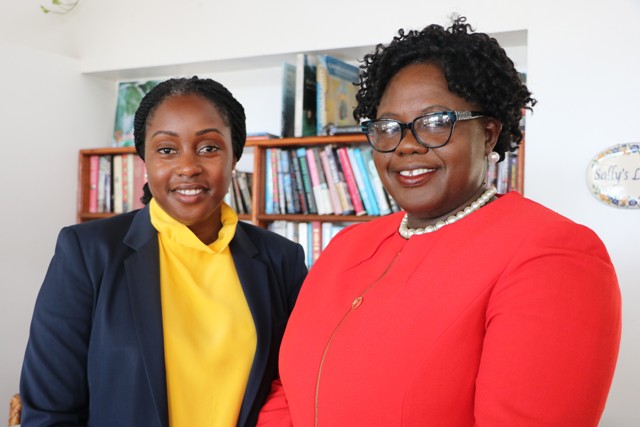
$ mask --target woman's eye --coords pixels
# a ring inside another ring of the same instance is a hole
[[[202,147],[201,147],[199,151],[202,153],[212,153],[219,150],[220,148],[219,146],[215,145],[206,145]]]
[[[158,153],[166,155],[170,154],[175,151],[174,150],[170,148],[166,147],[162,147],[157,149]]]

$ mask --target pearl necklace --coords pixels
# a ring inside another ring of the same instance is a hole
[[[408,228],[408,217],[405,213],[398,230],[399,233],[403,238],[408,239],[414,235],[420,235],[436,231],[447,225],[451,224],[461,219],[478,210],[491,200],[497,192],[495,187],[491,186],[475,201],[455,214],[450,216],[445,220],[438,221],[436,224],[430,225],[423,228],[413,229]]]

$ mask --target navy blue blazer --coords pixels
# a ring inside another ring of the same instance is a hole
[[[148,207],[138,211],[63,228],[59,235],[55,252],[36,302],[20,380],[20,391],[23,405],[22,426],[150,426],[168,427],[168,417],[160,286],[157,231],[151,225]],[[277,373],[278,352],[285,326],[307,271],[301,246],[259,227],[239,222],[230,249],[257,330],[257,346],[238,420],[238,426],[253,426]]]

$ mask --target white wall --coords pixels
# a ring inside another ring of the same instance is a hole
[[[0,41],[0,133],[2,140],[0,179],[3,188],[0,200],[0,307],[0,420],[7,421],[9,397],[18,390],[18,381],[33,305],[53,250],[57,233],[62,226],[75,222],[75,214],[78,149],[105,145],[112,125],[108,118],[112,113],[114,99],[112,83],[84,76],[79,71],[80,64],[77,60],[20,47]]]
[[[324,6],[283,0],[220,2],[186,0],[177,7],[170,0],[113,0],[106,2],[83,0],[72,16],[50,17],[55,24],[41,25],[43,17],[30,15],[30,25],[13,25],[9,39],[79,57],[80,62],[1,44],[0,115],[7,128],[9,156],[0,169],[7,188],[1,211],[2,224],[12,224],[0,237],[1,300],[6,308],[0,312],[0,420],[5,419],[5,403],[17,388],[18,373],[34,297],[51,254],[57,230],[64,224],[74,222],[76,149],[108,144],[115,101],[113,84],[79,75],[79,70],[95,75],[163,75],[161,66],[180,63],[180,75],[203,69],[194,63],[267,55],[368,45],[388,41],[399,27],[420,28],[431,22],[445,24],[451,11],[461,11],[478,30],[488,32],[528,30],[528,84],[540,102],[527,123],[526,172],[526,195],[573,219],[592,227],[607,244],[618,273],[623,296],[623,338],[617,372],[601,427],[630,427],[640,425],[640,364],[640,283],[634,250],[640,237],[640,210],[615,209],[599,203],[589,193],[584,179],[588,162],[598,151],[620,142],[639,141],[640,85],[637,75],[640,64],[638,53],[640,4],[637,0],[611,0],[600,5],[575,0],[555,1],[462,1],[407,0],[395,6],[387,1],[357,1],[327,0]],[[264,100],[278,96],[277,68],[270,67],[243,73],[212,70],[211,75],[226,84],[247,107],[250,130],[265,130],[279,115],[279,98],[273,104]],[[53,47],[45,38],[53,31],[62,42]],[[21,1],[9,7],[27,7]],[[115,24],[127,31],[113,31]],[[37,84],[38,90],[26,90]]]

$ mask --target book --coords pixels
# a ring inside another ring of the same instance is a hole
[[[154,87],[161,81],[149,80],[147,81],[135,81],[119,82],[118,87],[117,104],[115,118],[113,141],[113,145],[117,147],[134,146],[133,123],[135,113],[143,97]]]
[[[309,170],[307,157],[306,148],[303,147],[296,149],[296,155],[298,158],[299,163],[301,172],[305,198],[306,198],[308,209],[308,214],[318,214],[318,210],[311,179]]]
[[[138,155],[134,155],[134,167],[133,188],[132,205],[132,209],[141,209],[144,205],[141,200],[144,194],[143,189],[147,181],[146,174],[146,166],[143,160]]]
[[[311,221],[310,225],[311,231],[311,260],[310,265],[313,265],[320,255],[322,250],[322,223],[319,221]]]
[[[89,158],[89,186],[88,209],[89,213],[98,213],[98,187],[99,165],[99,155],[91,155]]]
[[[309,243],[308,234],[309,232],[308,227],[308,223],[304,222],[298,222],[298,239],[297,243],[301,245],[305,254],[305,259],[307,267],[310,267],[310,252],[311,254]]]
[[[285,149],[279,149],[279,174],[281,175],[282,187],[280,195],[284,202],[284,211],[282,208],[280,213],[295,214],[296,212],[294,201],[292,176],[290,168],[290,163],[288,151]]]
[[[317,93],[317,135],[326,135],[328,126],[336,127],[341,126],[358,126],[353,116],[353,111],[356,106],[356,94],[359,88],[355,85],[359,80],[359,68],[330,55],[317,55],[316,73]]]
[[[235,180],[238,182],[238,186],[240,191],[240,197],[242,200],[244,208],[244,213],[248,214],[252,214],[252,196],[251,191],[250,184],[252,177],[252,173],[248,172],[237,171]]]
[[[285,175],[284,166],[281,161],[281,148],[274,148],[274,150],[272,159],[275,159],[275,168],[276,172],[275,175],[277,179],[277,190],[278,188],[277,197],[277,206],[275,207],[276,213],[283,214],[287,214],[287,206],[285,182]],[[290,183],[286,186],[290,188]]]
[[[332,208],[332,213],[338,215],[343,214],[342,204],[340,200],[336,183],[336,180],[333,175],[326,150],[322,149],[317,152],[321,160],[322,170],[327,182],[327,186],[329,190],[330,199],[330,203]]]
[[[372,216],[379,215],[379,211],[366,167],[363,160],[360,150],[356,147],[349,147],[348,152],[351,164],[355,166],[353,169],[356,180],[367,214]]]
[[[273,188],[272,184],[273,180],[271,162],[271,158],[272,152],[268,147],[265,152],[265,194],[264,201],[265,205],[264,208],[266,214],[274,214],[273,192]]]
[[[98,193],[97,197],[98,207],[98,213],[107,213],[111,212],[111,155],[102,155],[99,159]]]
[[[282,102],[281,125],[281,137],[286,138],[293,137],[295,128],[295,109],[296,87],[296,66],[288,63],[283,63],[282,90]]]
[[[342,169],[346,184],[354,210],[356,216],[366,215],[366,210],[364,207],[358,188],[357,182],[354,175],[353,169],[350,162],[348,152],[346,146],[342,146],[335,149],[338,156],[338,160]]]
[[[296,213],[308,214],[309,210],[304,187],[303,179],[300,167],[300,162],[295,149],[290,149],[286,151],[289,155],[292,172],[292,184],[294,188],[294,204],[296,209]]]
[[[379,211],[379,215],[383,216],[389,214],[391,211],[387,198],[385,189],[377,172],[372,156],[372,148],[361,148],[360,150],[362,154],[363,160],[368,172],[370,181],[374,190],[374,193]]]
[[[316,117],[317,105],[316,94],[317,90],[316,85],[316,56],[309,54],[301,53],[297,55],[296,68],[295,114],[294,129],[294,135],[297,137],[316,135],[316,127],[317,129]]]
[[[348,191],[344,175],[338,161],[336,153],[331,145],[325,145],[323,150],[326,154],[329,167],[328,177],[333,180],[341,210],[343,215],[352,215],[356,213]]]
[[[324,175],[318,148],[308,148],[306,151],[307,159],[312,185],[314,195],[318,209],[318,214],[331,214],[333,211],[331,199],[325,176]]]
[[[280,214],[280,190],[279,186],[280,182],[278,175],[278,169],[279,157],[277,148],[269,148],[267,149],[270,153],[269,158],[270,159],[271,177],[271,183],[272,209],[271,213],[276,214]]]
[[[123,158],[123,208],[126,213],[134,209],[133,205],[134,191],[135,161],[136,154],[125,154]]]
[[[243,214],[247,213],[242,196],[240,188],[240,184],[238,178],[238,173],[236,172],[235,176],[232,176],[231,185],[232,183],[232,191],[233,199],[236,209],[236,213]]]

